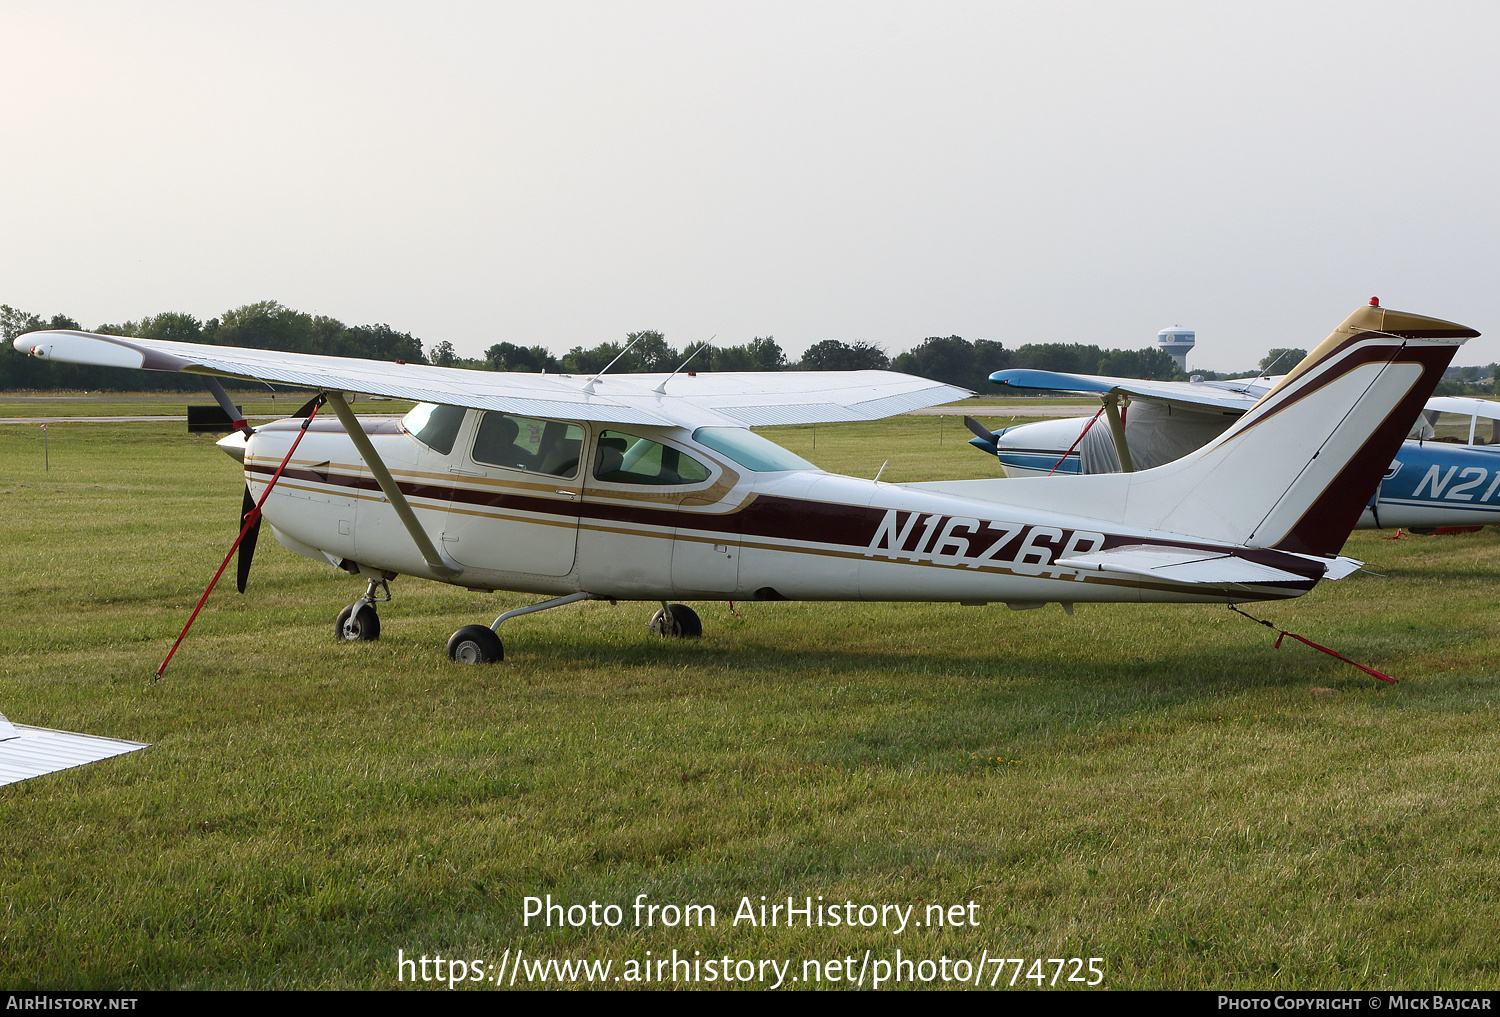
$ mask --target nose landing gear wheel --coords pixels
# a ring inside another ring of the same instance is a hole
[[[652,618],[649,627],[651,633],[662,636],[672,636],[686,638],[699,638],[703,632],[700,618],[691,608],[681,604],[665,604]]]
[[[450,638],[447,645],[447,651],[450,659],[456,662],[467,664],[493,663],[502,661],[504,657],[503,645],[500,639],[487,625],[468,625],[456,631]]]
[[[335,628],[336,638],[341,641],[368,641],[378,639],[380,630],[379,618],[373,606],[366,604],[360,606],[358,611],[354,612],[354,604],[344,608],[337,617]]]

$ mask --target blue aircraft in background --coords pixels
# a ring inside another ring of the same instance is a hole
[[[1026,393],[1049,392],[1099,397],[1102,407],[1092,416],[1046,420],[990,431],[969,417],[965,422],[976,436],[969,443],[997,457],[1008,477],[1140,471],[1163,465],[1198,449],[1217,436],[1282,380],[1277,377],[1219,381],[1162,382],[1027,370],[1004,370],[990,375],[991,382]],[[1370,501],[1360,521],[1360,528],[1403,528],[1421,531],[1500,524],[1500,402],[1460,397],[1434,397],[1428,403]]]

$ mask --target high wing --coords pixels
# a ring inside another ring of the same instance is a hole
[[[1462,416],[1471,416],[1489,420],[1500,420],[1500,402],[1470,397],[1459,397],[1445,396],[1430,398],[1425,407],[1425,411],[1450,413]]]
[[[971,394],[967,389],[888,371],[659,374],[622,374],[599,377],[491,372],[104,335],[70,330],[48,330],[20,335],[13,343],[20,352],[58,362],[180,372],[382,396],[530,416],[622,423],[684,426],[798,424],[868,420],[956,400]]]
[[[994,372],[989,379],[1002,386],[1027,390],[1069,392],[1104,395],[1112,392],[1190,410],[1219,410],[1238,414],[1248,410],[1274,386],[1276,378],[1259,378],[1214,382],[1167,382],[1083,375],[1024,369],[1014,369]]]
[[[1253,407],[1274,385],[1277,379],[1258,378],[1219,382],[1166,382],[1021,369],[994,372],[989,380],[1007,388],[1095,395],[1101,398],[1106,425],[1096,428],[1062,420],[1023,425],[992,434],[970,418],[965,421],[977,436],[970,444],[999,457],[1008,470],[1050,472],[1065,464],[1049,448],[1057,439],[1075,457],[1068,462],[1074,472],[1106,472],[1150,468],[1176,460],[1212,440]]]

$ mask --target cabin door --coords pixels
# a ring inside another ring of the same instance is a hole
[[[582,477],[579,461],[585,433],[580,423],[529,418],[496,412],[483,412],[463,447],[454,450],[449,470],[452,497],[443,532],[443,550],[457,562],[468,568],[557,577],[567,575],[573,570],[577,546]]]

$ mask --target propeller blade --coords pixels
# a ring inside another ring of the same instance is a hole
[[[245,533],[238,550],[237,567],[237,590],[244,594],[260,527],[259,515]],[[247,483],[244,494],[241,521],[243,526],[246,519],[255,511],[256,503]]]
[[[970,416],[966,415],[963,419],[966,427],[977,437],[987,442],[992,445],[996,443],[997,435],[984,428],[979,422]]]

